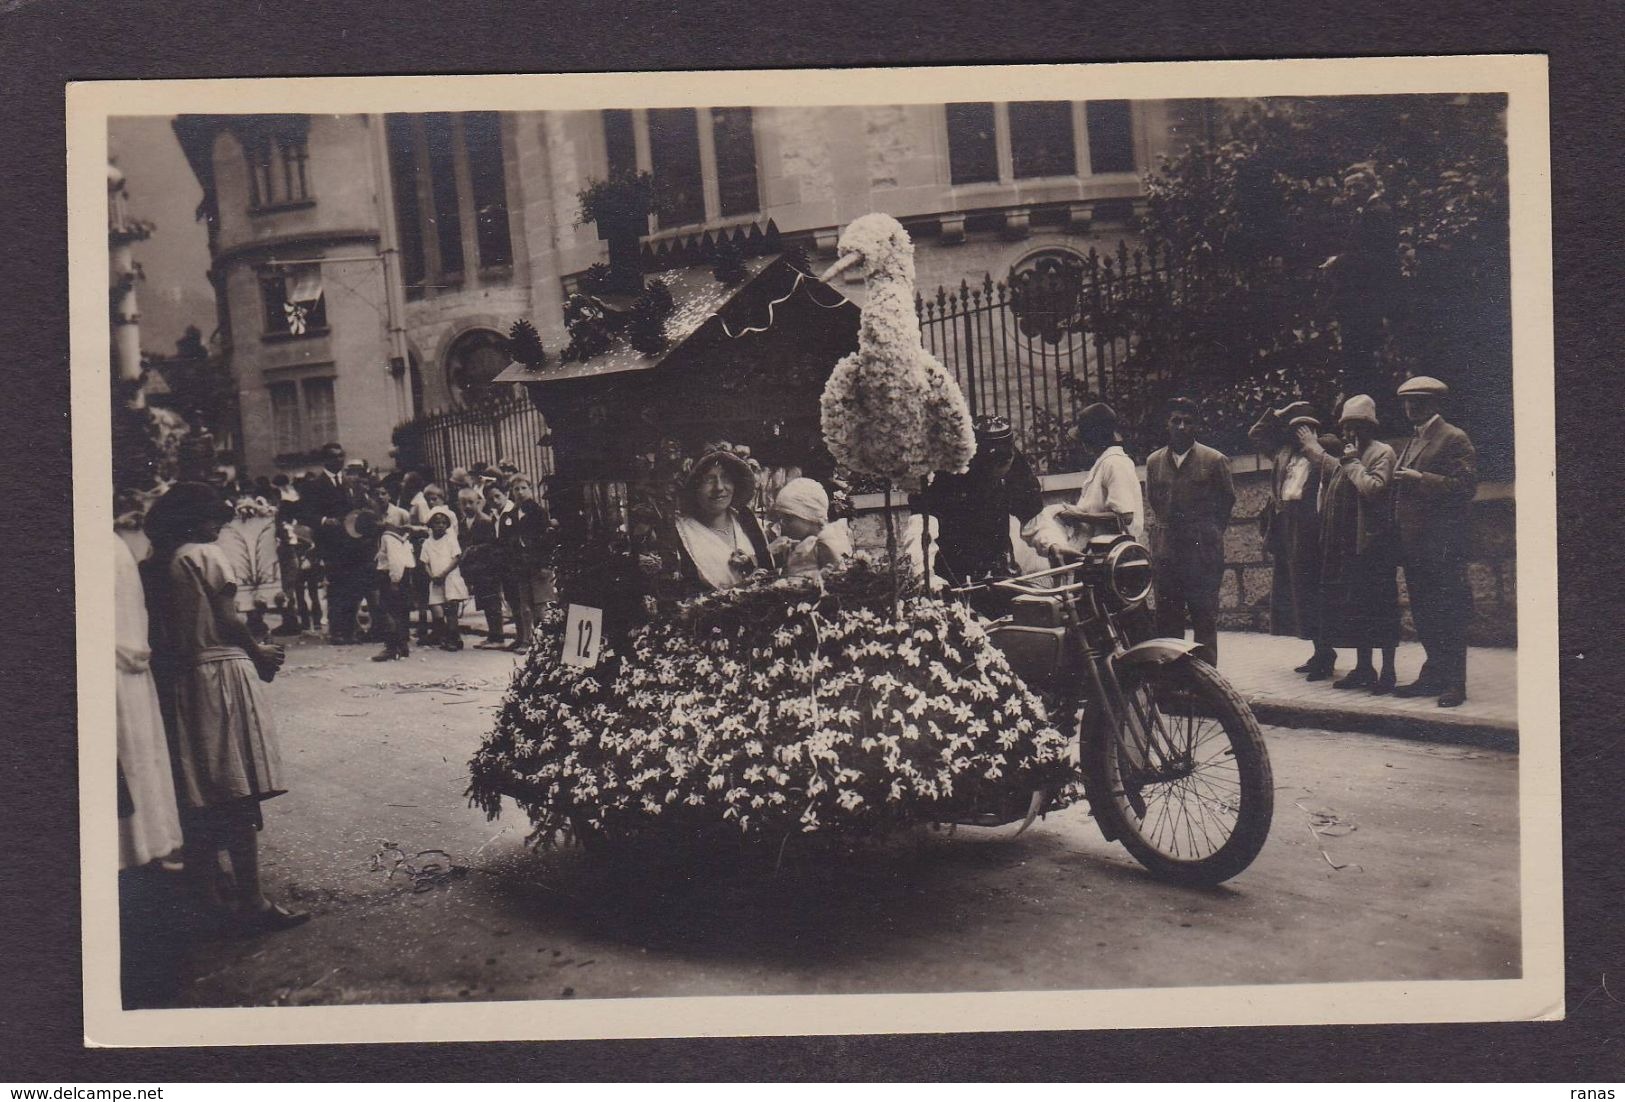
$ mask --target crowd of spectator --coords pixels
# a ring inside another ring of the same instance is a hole
[[[234,480],[223,489],[228,497],[264,501],[275,514],[281,592],[275,601],[282,623],[271,631],[286,635],[322,630],[333,645],[380,642],[379,662],[407,657],[413,644],[457,651],[463,647],[462,619],[469,601],[483,618],[482,648],[522,649],[533,630],[538,606],[552,598],[555,530],[532,479],[509,460],[450,470],[443,482],[423,470],[379,472],[348,458],[336,442],[323,448],[321,468],[296,479]]]

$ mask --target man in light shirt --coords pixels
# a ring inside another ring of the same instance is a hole
[[[1124,450],[1114,409],[1104,403],[1093,403],[1079,413],[1079,437],[1096,456],[1075,503],[1047,507],[1023,529],[1023,536],[1038,552],[1070,560],[1081,558],[1089,537],[1100,532],[1123,531],[1144,542],[1145,514],[1141,486],[1134,462]]]

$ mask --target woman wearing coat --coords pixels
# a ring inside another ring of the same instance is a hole
[[[1302,451],[1318,466],[1325,481],[1321,505],[1321,571],[1320,642],[1331,648],[1352,647],[1358,656],[1354,671],[1332,684],[1337,689],[1368,689],[1377,694],[1391,693],[1395,686],[1394,658],[1400,624],[1397,594],[1397,564],[1390,537],[1392,488],[1396,457],[1393,449],[1375,438],[1378,426],[1375,402],[1363,394],[1346,400],[1339,420],[1345,445],[1340,456],[1329,453],[1306,425],[1296,430]],[[1381,648],[1384,662],[1380,675],[1371,662],[1373,648]]]
[[[1320,425],[1307,402],[1295,401],[1278,410],[1267,410],[1248,433],[1253,442],[1272,456],[1271,496],[1260,519],[1260,529],[1273,562],[1271,598],[1271,634],[1315,641],[1313,653],[1295,672],[1327,678],[1335,665],[1335,651],[1318,640],[1321,571],[1319,498],[1322,484],[1321,467],[1298,445],[1297,430],[1301,425],[1318,433]]]

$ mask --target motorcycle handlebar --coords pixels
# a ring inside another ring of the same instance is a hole
[[[1054,596],[1077,591],[1082,584],[1057,587],[1041,587],[1031,586],[1026,583],[1077,571],[1084,564],[1074,561],[1010,578],[987,577],[958,586],[950,586],[946,591],[957,596],[997,587],[1009,589],[1021,593],[1042,596]]]
[[[1042,587],[1025,585],[1021,580],[1003,580],[992,583],[995,587],[1024,595],[1051,597],[1070,595],[1088,588],[1088,582],[1078,582],[1056,587]]]

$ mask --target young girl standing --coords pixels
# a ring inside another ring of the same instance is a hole
[[[214,489],[203,483],[179,483],[154,504],[146,523],[155,549],[147,575],[153,591],[154,671],[169,702],[170,732],[188,871],[206,902],[215,901],[220,852],[231,858],[237,919],[251,931],[286,929],[309,919],[308,913],[291,911],[266,899],[260,883],[257,836],[263,825],[261,802],[283,793],[277,736],[261,683],[272,680],[285,658],[282,647],[257,643],[236,609],[236,584],[227,559],[215,543],[221,527],[233,514]]]
[[[463,646],[460,630],[461,602],[468,597],[468,591],[458,568],[461,560],[461,548],[455,532],[455,517],[448,508],[440,506],[432,509],[427,520],[431,535],[424,542],[420,551],[420,561],[428,576],[430,588],[429,603],[434,615],[442,649],[450,651],[461,650]]]

